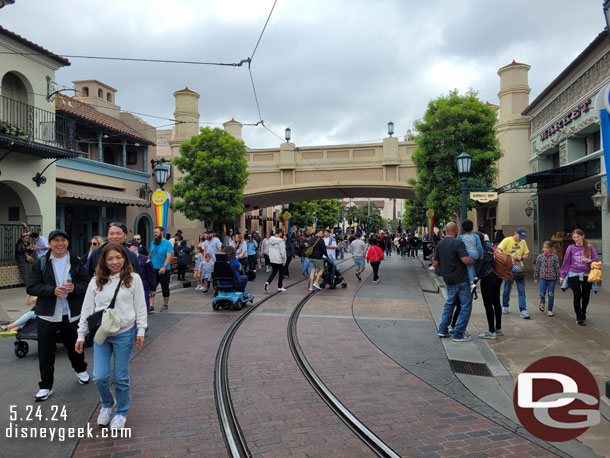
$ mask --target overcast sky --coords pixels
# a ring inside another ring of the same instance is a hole
[[[498,104],[499,68],[514,60],[530,65],[531,101],[603,30],[602,0],[521,0],[501,1],[479,0],[385,0],[279,0],[251,65],[263,119],[268,127],[283,137],[284,127],[291,126],[293,142],[300,146],[375,141],[387,136],[387,121],[394,121],[396,134],[401,137],[425,112],[428,101],[455,88],[463,92],[471,87],[479,92],[481,100]],[[206,61],[234,63],[251,55],[274,0],[104,0],[21,0],[0,10],[0,25],[58,54]],[[173,92],[187,86],[201,95],[199,108],[202,123],[221,123],[233,117],[242,123],[254,123],[259,119],[247,68],[101,61],[71,58],[72,65],[56,72],[56,81],[69,87],[74,80],[97,79],[117,89],[117,102],[123,109],[171,118],[174,110]],[[278,147],[280,140],[260,127],[244,127],[243,138],[250,148]],[[169,123],[164,120],[142,117],[154,127]]]

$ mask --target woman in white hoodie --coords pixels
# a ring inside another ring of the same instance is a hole
[[[147,324],[147,313],[142,282],[138,274],[134,273],[125,248],[119,245],[110,243],[103,248],[95,274],[89,285],[84,300],[78,330],[76,350],[79,354],[83,352],[85,338],[89,330],[87,318],[95,312],[106,309],[110,304],[116,291],[115,309],[120,318],[120,329],[115,333],[108,336],[102,344],[94,340],[94,360],[93,379],[99,394],[102,408],[97,420],[98,425],[106,426],[110,423],[111,429],[122,429],[125,424],[130,402],[129,363],[134,342],[137,348],[141,348],[144,342],[144,335]],[[114,352],[113,381],[116,393],[116,401],[110,388],[110,359]],[[111,422],[112,410],[116,405],[116,413]],[[134,326],[137,322],[137,338]]]
[[[264,287],[266,292],[270,284],[274,279],[275,275],[279,273],[278,282],[278,291],[282,292],[287,290],[283,287],[284,267],[286,260],[286,246],[283,237],[283,232],[281,229],[277,229],[275,235],[269,239],[269,256],[272,269],[271,273],[266,282]]]

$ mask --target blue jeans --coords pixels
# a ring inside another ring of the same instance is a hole
[[[116,395],[116,414],[126,416],[130,406],[130,394],[129,363],[135,338],[135,329],[133,328],[118,335],[108,337],[105,342],[101,345],[94,341],[94,357],[93,380],[100,397],[100,401],[103,407],[112,407],[114,404],[114,398],[110,386],[110,380],[109,376],[110,368],[110,359],[114,352],[114,360],[113,383],[115,387]]]
[[[475,266],[474,264],[472,265],[466,265],[470,283],[474,283],[475,273]],[[479,252],[475,250],[467,250],[468,254],[468,256],[474,260],[476,262],[479,258]]]
[[[518,292],[519,310],[522,311],[526,311],[525,282],[525,278],[521,279],[509,280],[505,280],[504,283],[503,297],[502,300],[503,307],[509,307],[510,295],[513,280],[516,283]]]
[[[344,249],[342,248],[337,247],[336,252],[336,254],[337,258],[344,259]]]
[[[302,256],[301,259],[303,263],[303,265],[301,275],[310,275],[311,271],[310,261],[308,257],[304,256]]]
[[[20,328],[20,329],[24,327],[27,323],[29,320],[36,319],[36,316],[34,311],[28,311],[16,320],[15,320],[14,324]]]
[[[472,294],[470,290],[470,286],[468,282],[463,282],[452,285],[446,285],[446,289],[448,297],[445,303],[442,318],[438,329],[439,333],[448,333],[448,327],[451,323],[454,308],[459,304],[462,307],[453,331],[453,338],[463,338],[472,310]]]
[[[540,288],[539,291],[540,297],[540,301],[543,305],[545,302],[545,297],[548,292],[548,311],[552,311],[554,303],[554,292],[556,281],[552,280],[539,279]]]

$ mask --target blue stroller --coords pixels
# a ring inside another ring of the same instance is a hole
[[[214,297],[212,304],[214,310],[226,309],[239,310],[249,302],[253,304],[254,296],[246,292],[239,291],[239,285],[232,266],[227,260],[225,255],[217,254],[212,277],[212,284],[215,290]]]

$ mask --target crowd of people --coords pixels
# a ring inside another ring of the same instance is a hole
[[[394,234],[388,231],[370,234],[335,235],[330,229],[294,232],[287,236],[281,229],[261,235],[256,231],[244,235],[228,233],[221,240],[214,232],[208,231],[199,245],[189,246],[179,230],[174,236],[166,235],[163,227],[155,227],[153,241],[145,248],[139,235],[127,242],[128,229],[123,223],[110,223],[105,240],[97,236],[90,239],[90,249],[79,257],[70,252],[68,234],[60,229],[52,231],[47,239],[36,233],[24,233],[15,248],[15,256],[26,282],[26,290],[32,310],[15,322],[5,326],[5,330],[19,329],[30,319],[37,319],[40,381],[35,401],[44,401],[53,394],[56,340],[58,336],[65,347],[79,384],[87,384],[90,380],[84,355],[84,344],[88,334],[93,334],[93,380],[98,392],[102,408],[97,420],[98,424],[116,429],[124,428],[129,410],[129,361],[134,344],[138,349],[143,345],[147,329],[147,314],[154,312],[154,299],[159,285],[163,298],[162,312],[168,310],[170,294],[169,285],[173,259],[177,264],[177,280],[185,280],[186,270],[194,258],[194,275],[198,291],[208,293],[217,255],[222,252],[233,267],[238,290],[245,293],[248,281],[266,274],[264,288],[267,292],[277,276],[277,292],[285,292],[284,280],[288,275],[290,262],[298,256],[302,264],[301,275],[309,278],[308,287],[311,292],[321,288],[320,283],[325,267],[344,257],[346,251],[352,252],[355,276],[360,282],[367,263],[371,265],[374,284],[380,281],[380,267],[383,260],[395,252],[402,257],[417,256],[423,242],[413,233]],[[474,232],[472,221],[463,220],[460,235],[456,223],[449,223],[429,258],[444,280],[448,294],[437,335],[462,343],[471,340],[466,329],[471,315],[473,299],[480,288],[489,328],[480,334],[479,338],[492,339],[503,336],[502,315],[509,312],[511,285],[517,284],[520,318],[530,319],[526,305],[524,260],[528,258],[527,231],[521,227],[507,238],[499,230],[493,242],[483,231]],[[592,263],[599,262],[595,247],[588,242],[582,229],[572,231],[573,244],[566,251],[561,265],[550,241],[545,243],[534,265],[533,279],[540,287],[539,310],[553,316],[555,287],[558,282],[562,290],[572,289],[574,310],[577,324],[584,327],[591,290],[597,287],[588,280]],[[110,370],[112,366],[115,395],[110,388]],[[99,313],[104,316],[100,324],[91,319]]]
[[[511,288],[514,283],[517,287],[520,318],[527,320],[531,318],[527,310],[525,285],[526,281],[526,272],[523,260],[528,259],[527,230],[522,227],[517,228],[512,236],[505,237],[502,231],[497,232],[493,243],[484,232],[473,232],[473,222],[465,219],[462,223],[462,235],[458,237],[458,226],[452,222],[447,225],[445,237],[434,248],[433,264],[442,276],[446,286],[447,298],[438,331],[440,337],[451,337],[455,342],[466,342],[471,340],[466,330],[472,310],[472,302],[479,282],[489,328],[478,336],[484,339],[494,339],[505,334],[502,329],[502,315],[509,313]],[[586,241],[584,231],[575,228],[571,235],[573,242],[567,249],[560,268],[560,261],[550,241],[543,242],[543,252],[536,257],[533,272],[533,281],[539,285],[539,310],[547,313],[547,317],[553,317],[555,286],[559,282],[563,291],[571,289],[573,293],[573,304],[576,323],[584,327],[591,289],[596,289],[596,283],[589,281],[592,265],[599,261],[594,245]]]

